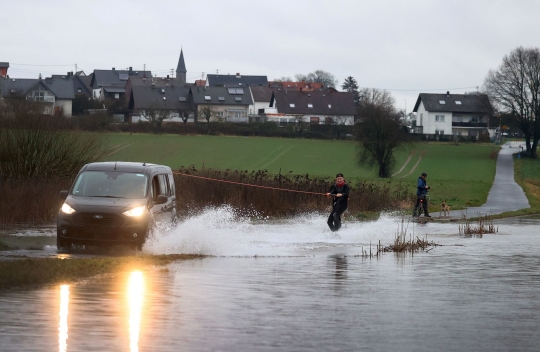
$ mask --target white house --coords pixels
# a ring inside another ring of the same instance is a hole
[[[38,102],[44,105],[44,113],[51,114],[62,111],[69,118],[72,114],[72,102],[75,97],[73,82],[73,77],[66,76],[59,78],[33,79],[0,78],[0,97],[4,98],[19,97],[24,97],[29,101]]]
[[[491,138],[496,126],[490,126],[490,119],[493,115],[493,109],[487,95],[475,93],[471,94],[451,94],[448,92],[445,94],[440,94],[420,93],[413,111],[416,113],[416,133],[432,136],[451,136],[476,137],[483,132],[489,132]]]

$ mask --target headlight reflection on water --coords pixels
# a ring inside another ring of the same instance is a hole
[[[130,352],[138,352],[138,347],[142,308],[144,291],[144,278],[142,272],[136,271],[131,273],[128,286],[128,299],[130,315],[129,316]]]
[[[69,293],[69,285],[60,285],[60,297],[59,328],[58,326],[59,334],[59,352],[67,352],[68,327],[67,321],[68,317]]]

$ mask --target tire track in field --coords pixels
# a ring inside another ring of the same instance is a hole
[[[292,146],[290,147],[281,153],[272,160],[266,164],[262,166],[261,167],[261,168],[265,168],[266,167],[278,159],[284,154],[293,148],[295,146]]]
[[[267,155],[267,156],[255,163],[253,167],[255,168],[259,164],[263,162],[270,157],[275,153],[278,152],[282,147],[283,149],[283,145],[275,149]]]
[[[421,161],[423,157],[426,153],[426,152],[427,151],[423,150],[418,160],[411,170],[410,172],[400,178],[404,178],[412,174],[415,170]]]
[[[405,167],[407,166],[411,159],[416,153],[416,152],[414,149],[409,155],[409,156],[405,162],[400,169],[400,170],[393,174],[391,177],[395,177],[393,176],[397,175],[402,172]]]
[[[107,156],[113,155],[114,154],[121,150],[130,146],[136,143],[130,143],[132,144],[128,144],[119,148],[117,148],[117,147],[122,145],[118,145],[111,148],[112,152],[106,155]],[[118,149],[115,149],[116,148]]]

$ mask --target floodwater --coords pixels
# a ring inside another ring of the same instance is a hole
[[[459,236],[457,223],[405,223],[407,235],[427,238],[441,245],[426,252],[409,255],[386,253],[381,257],[367,258],[360,255],[380,240],[383,245],[392,244],[401,222],[389,215],[373,222],[359,223],[347,222],[337,235],[327,230],[324,215],[313,214],[286,221],[254,221],[236,218],[227,207],[210,210],[158,235],[143,250],[148,253],[195,253],[211,255],[207,258],[174,263],[166,267],[142,272],[129,272],[119,277],[104,277],[73,285],[56,286],[30,291],[11,291],[0,293],[0,351],[361,351],[538,351],[540,338],[540,253],[540,219],[529,218],[500,220],[497,224],[499,233],[473,237]]]

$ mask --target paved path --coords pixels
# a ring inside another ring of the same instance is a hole
[[[464,210],[450,211],[450,217],[462,217],[462,213],[469,217],[474,217],[494,214],[498,214],[509,211],[514,211],[530,207],[528,200],[522,188],[515,182],[514,178],[513,159],[512,154],[516,153],[520,151],[519,145],[524,145],[524,142],[508,142],[502,146],[498,155],[496,169],[495,179],[485,204],[479,207],[471,207]],[[432,206],[431,211],[432,215],[438,215],[439,210],[437,206]]]

